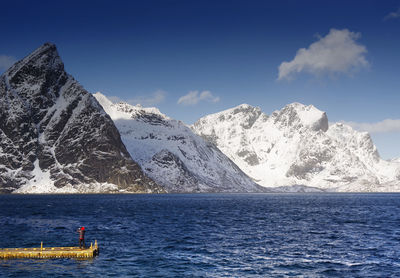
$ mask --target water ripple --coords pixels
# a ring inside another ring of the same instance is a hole
[[[39,196],[0,195],[1,247],[35,247],[43,240],[45,245],[77,245],[76,228],[83,225],[87,228],[87,242],[98,240],[101,248],[100,256],[92,260],[12,260],[0,261],[0,277],[7,277],[314,277],[400,277],[400,194],[182,194],[178,195],[53,195]]]

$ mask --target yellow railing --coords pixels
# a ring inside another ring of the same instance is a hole
[[[43,247],[43,242],[41,242],[40,248],[6,248],[0,249],[0,259],[25,258],[93,258],[99,254],[99,249],[98,244],[96,239],[94,245],[94,247],[92,242],[89,248],[82,249],[78,247]]]

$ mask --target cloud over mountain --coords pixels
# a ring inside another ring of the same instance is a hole
[[[400,132],[400,119],[386,119],[384,120],[379,122],[373,123],[369,123],[347,122],[342,122],[352,127],[357,130],[362,131],[366,131],[370,133],[379,133],[396,132]]]
[[[187,94],[179,98],[177,103],[179,104],[186,105],[195,105],[199,103],[201,101],[205,101],[209,102],[214,103],[218,102],[221,99],[217,96],[215,96],[209,91],[206,90],[201,92],[197,91],[191,91]]]
[[[365,57],[367,50],[365,46],[357,43],[356,41],[361,37],[360,33],[351,32],[347,29],[339,30],[335,29],[331,29],[329,33],[324,37],[320,37],[319,40],[313,43],[307,48],[302,48],[298,50],[294,59],[288,62],[282,62],[279,68],[278,80],[292,80],[297,73],[306,72],[314,75],[329,74],[347,74],[360,68],[367,67],[369,64]]]

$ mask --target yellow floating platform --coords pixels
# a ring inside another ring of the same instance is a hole
[[[78,247],[44,247],[42,242],[41,247],[35,248],[6,248],[0,249],[0,259],[6,259],[29,258],[37,258],[41,259],[60,258],[79,258],[83,259],[88,258],[93,258],[99,254],[99,250],[98,245],[96,239],[94,247],[92,243],[89,248],[82,249]]]

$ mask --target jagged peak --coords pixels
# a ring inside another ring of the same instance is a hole
[[[301,125],[309,127],[316,131],[321,130],[325,132],[329,129],[329,125],[327,116],[325,112],[318,109],[312,105],[305,105],[301,103],[295,102],[287,105],[285,107],[278,111],[273,112],[272,116],[275,117],[275,122],[284,122],[289,125],[296,124],[300,121]]]
[[[345,123],[341,122],[337,122],[332,124],[331,123],[330,128],[331,132],[334,132],[340,134],[344,136],[356,136],[364,138],[367,140],[371,140],[372,141],[370,134],[366,131],[359,131],[355,129],[351,126]]]
[[[374,159],[377,161],[380,159],[380,156],[375,145],[374,144],[372,139],[369,133],[364,131],[358,131],[349,125],[339,122],[331,125],[328,133],[335,138],[342,142],[350,141],[347,138],[353,138],[360,144],[359,146],[368,152],[366,153],[371,153]],[[350,142],[354,142],[351,139]]]
[[[262,113],[261,109],[259,107],[255,107],[248,104],[241,104],[239,105],[216,113],[210,114],[205,116],[198,120],[204,119],[217,118],[221,118],[226,115],[232,115],[240,113],[253,114],[257,114],[257,116]]]
[[[310,105],[306,105],[302,103],[298,102],[294,102],[287,104],[285,107],[303,108],[308,107],[315,108],[315,106],[311,104]]]
[[[245,110],[251,108],[256,108],[248,104],[244,103],[242,104],[241,104],[233,108],[234,109],[243,109]]]
[[[312,104],[308,105],[303,104],[298,102],[295,102],[288,104],[281,110],[294,110],[299,116],[310,117],[314,117],[312,116],[318,117],[318,116],[323,114],[325,112],[318,109],[313,105]]]
[[[222,111],[202,117],[194,123],[194,126],[199,126],[204,124],[208,122],[217,122],[236,123],[246,129],[250,129],[260,116],[263,115],[267,117],[266,115],[262,113],[261,109],[259,107],[255,107],[247,104],[242,104],[235,107]]]
[[[139,114],[155,114],[162,117],[166,119],[171,119],[159,111],[159,109],[155,107],[151,107],[145,108],[140,105],[132,105],[126,102],[122,101],[115,103],[113,102],[107,97],[103,94],[99,92],[92,94],[102,106],[105,111],[110,115],[113,120],[120,119],[128,119],[134,117]]]
[[[257,107],[247,104],[244,103],[230,109],[226,110],[227,112],[229,111],[233,111],[233,113],[246,112],[255,113],[253,112],[260,113],[261,113],[261,109],[258,107]]]
[[[244,103],[231,108],[212,114],[206,116],[208,116],[224,114],[235,114],[243,112],[261,112],[261,108]]]
[[[51,53],[58,55],[57,49],[56,45],[50,42],[47,42],[45,43],[39,47],[29,55],[26,57],[35,56],[40,56],[50,52]]]
[[[27,66],[39,68],[46,67],[50,69],[64,70],[64,65],[59,55],[55,44],[47,42],[35,50],[30,54],[21,60],[17,62],[7,70],[4,74],[10,79]],[[27,73],[34,74],[34,71],[31,70]]]

